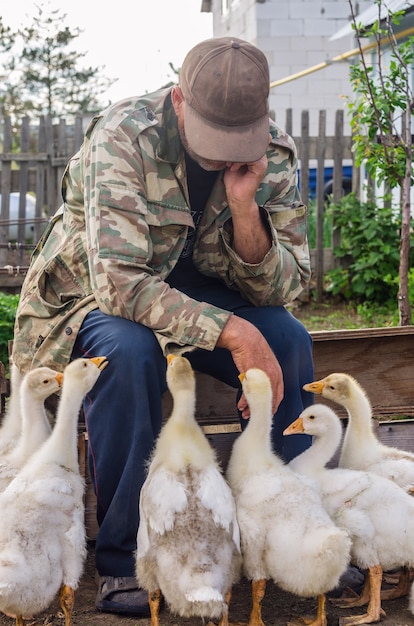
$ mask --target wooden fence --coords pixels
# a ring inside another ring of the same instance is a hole
[[[0,290],[18,291],[25,275],[32,250],[47,222],[61,204],[60,183],[67,161],[81,145],[85,121],[79,116],[72,125],[63,119],[56,123],[44,116],[34,123],[26,116],[13,129],[10,117],[0,121],[0,184],[1,202],[0,225]],[[336,129],[334,137],[326,137],[326,111],[320,111],[318,136],[309,136],[309,111],[303,111],[301,119],[301,135],[295,138],[300,162],[300,188],[305,204],[315,195],[317,217],[316,236],[316,248],[313,252],[313,265],[317,289],[321,294],[323,275],[327,265],[326,253],[323,249],[323,219],[325,186],[326,182],[325,175],[327,164],[333,168],[331,189],[334,201],[340,198],[343,192],[343,163],[352,163],[351,140],[349,135],[344,134],[344,113],[340,109],[336,113]],[[286,113],[285,125],[278,120],[279,125],[283,127],[292,135],[292,113],[289,109]],[[359,186],[358,171],[353,168],[352,183],[355,191]],[[33,206],[29,212],[27,193]]]

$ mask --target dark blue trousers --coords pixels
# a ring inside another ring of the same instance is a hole
[[[109,358],[109,363],[84,401],[85,417],[89,440],[89,466],[97,498],[97,518],[99,529],[96,545],[96,566],[100,575],[123,576],[134,576],[134,555],[139,517],[138,506],[140,489],[145,478],[145,467],[160,429],[162,417],[161,397],[166,388],[166,361],[152,331],[137,323],[95,310],[88,314],[79,332],[72,358],[103,355]],[[215,304],[250,321],[261,331],[276,354],[283,372],[285,389],[284,398],[275,416],[272,435],[275,451],[288,461],[310,445],[310,438],[302,435],[283,437],[282,432],[313,399],[311,394],[302,391],[302,385],[313,380],[313,369],[311,337],[301,323],[282,307],[254,307],[235,292],[229,290],[219,283],[214,283],[207,290],[204,285],[202,294],[197,294],[197,288],[187,289],[188,293],[197,299]],[[238,374],[229,352],[223,349],[208,351],[198,350],[186,353],[195,370],[210,374],[236,388],[235,405],[240,392]],[[242,428],[246,425],[245,420],[241,418]]]

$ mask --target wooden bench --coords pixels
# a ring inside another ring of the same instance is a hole
[[[348,330],[312,331],[315,372],[315,380],[334,372],[345,372],[354,376],[365,389],[372,403],[374,416],[382,419],[377,424],[379,438],[386,443],[414,452],[414,420],[390,421],[394,416],[414,417],[414,327],[400,327]],[[216,449],[223,468],[226,467],[233,442],[240,432],[240,425],[236,410],[236,390],[204,374],[197,373],[197,399],[196,416],[210,442]],[[89,539],[95,539],[97,531],[95,515],[96,503],[87,467],[87,437],[84,426],[81,422],[79,428],[79,454],[81,470],[86,480],[86,526]],[[163,398],[163,415],[165,420],[169,415],[172,407],[171,396],[167,392]],[[2,372],[0,367],[0,386],[3,402],[10,389],[8,383],[1,378]],[[343,418],[347,414],[337,405],[331,407]],[[318,396],[314,401],[325,402]]]

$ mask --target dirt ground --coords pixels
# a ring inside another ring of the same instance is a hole
[[[83,577],[76,596],[73,626],[150,626],[150,620],[116,616],[97,612],[93,609],[96,590],[94,579],[94,547],[91,543],[88,552],[88,556]],[[303,599],[284,592],[269,582],[263,604],[263,618],[265,626],[287,626],[288,622],[298,616],[314,615],[316,611],[316,599]],[[382,602],[386,615],[381,622],[384,626],[414,626],[414,618],[408,610],[408,596],[401,599]],[[243,579],[234,588],[232,601],[230,607],[230,622],[246,623],[248,619],[250,610],[250,584]],[[57,601],[46,612],[31,620],[26,620],[26,626],[63,626],[65,622]],[[160,616],[160,626],[205,626],[200,618],[184,619],[170,614],[168,608],[164,608]],[[362,614],[363,609],[339,609],[328,604],[327,610],[328,620],[328,626],[341,626],[340,618],[354,614]],[[0,619],[0,626],[13,626],[15,621],[1,614]]]

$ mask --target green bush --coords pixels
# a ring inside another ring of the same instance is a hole
[[[308,240],[310,249],[316,249],[316,214],[317,210],[316,201],[312,199],[308,204]],[[332,228],[332,219],[330,214],[325,210],[323,214],[323,248],[330,248],[332,244],[331,242]]]
[[[359,201],[354,194],[349,194],[341,199],[338,203],[330,205],[328,211],[332,213],[335,229],[340,229],[340,245],[334,249],[334,257],[341,259],[341,267],[327,272],[327,291],[335,295],[340,294],[348,300],[352,300],[358,303],[371,302],[377,305],[395,306],[397,301],[400,252],[400,217],[389,206],[379,206],[372,201],[364,202]]]
[[[14,325],[16,312],[19,299],[19,295],[11,294],[0,292],[0,360],[8,369],[8,341],[14,338]]]

